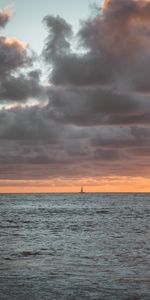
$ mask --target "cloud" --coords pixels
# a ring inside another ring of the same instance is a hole
[[[0,27],[5,27],[5,26],[9,20],[12,14],[12,11],[9,9],[3,9],[5,10],[1,10],[0,13]]]
[[[108,176],[139,176],[149,176],[150,165],[148,159],[150,151],[150,103],[149,99],[150,85],[150,41],[149,37],[150,9],[150,2],[130,0],[110,0],[105,2],[96,16],[91,16],[86,20],[81,22],[80,29],[76,36],[73,35],[72,26],[59,16],[46,16],[43,21],[49,31],[42,54],[49,73],[46,85],[42,84],[42,75],[45,71],[45,67],[40,71],[31,66],[33,58],[29,54],[27,46],[14,38],[0,37],[0,98],[1,104],[12,104],[11,108],[4,107],[0,111],[0,167],[2,171],[0,175],[0,179],[20,179],[27,180],[55,178],[74,178]],[[27,101],[33,98],[38,101],[37,105],[27,106]],[[74,47],[78,39],[78,50]]]
[[[27,65],[25,64],[29,64],[30,60],[28,56],[27,55],[26,49],[26,45],[15,38],[9,38],[1,36],[0,39],[0,66],[1,64],[0,73],[0,77],[4,77],[5,76],[11,72],[16,70],[21,67]]]
[[[0,133],[0,139],[5,140],[24,141],[30,144],[36,143],[40,143],[45,140],[48,143],[54,143],[57,141],[59,134],[59,128],[60,126],[56,124],[52,121],[46,117],[46,110],[44,107],[43,109],[37,106],[29,107],[23,108],[18,107],[16,108],[7,110],[7,109],[0,110],[0,122],[1,126]]]
[[[76,52],[70,51],[71,40],[68,40],[71,32],[71,26],[58,17],[47,16],[46,20],[50,19],[49,29],[51,30],[47,39],[44,53],[46,61],[54,64],[53,70],[50,76],[50,80],[57,85],[79,85],[110,84],[118,88],[121,84],[126,88],[131,88],[135,90],[143,90],[143,84],[148,90],[149,82],[149,76],[145,77],[145,73],[149,74],[150,44],[149,35],[150,11],[150,2],[144,1],[126,0],[128,1],[111,0],[104,11],[100,11],[96,17],[92,17],[82,23],[81,27],[78,33],[78,37],[80,41],[81,51]]]
[[[149,116],[150,104],[147,97],[141,96],[141,94],[133,93],[132,92],[118,91],[108,87],[94,86],[63,87],[57,86],[57,88],[50,88],[49,93],[49,99],[50,99],[47,112],[55,121],[60,122],[66,124],[70,124],[78,126],[112,125],[118,124],[122,125],[143,124],[149,124]]]
[[[46,25],[48,29],[50,32],[48,37],[46,43],[43,53],[45,57],[49,62],[50,57],[52,62],[54,60],[58,57],[56,56],[64,55],[67,51],[67,54],[70,48],[70,44],[68,41],[68,37],[70,37],[72,32],[71,26],[62,18],[58,16],[56,17],[49,15],[47,15],[44,19],[43,21]]]
[[[13,102],[24,102],[31,98],[39,99],[45,99],[46,94],[45,89],[40,82],[40,72],[37,70],[30,72],[27,74],[20,74],[16,76],[11,75],[4,78],[4,80],[1,80],[0,87],[0,98],[1,102],[6,102],[4,103]]]
[[[19,40],[14,37],[10,37],[0,36],[0,103],[3,104],[18,103],[22,103],[27,102],[32,99],[35,99],[40,102],[46,100],[46,88],[42,85],[40,75],[41,77],[41,71],[34,69],[33,65],[35,58],[33,51],[29,48],[27,44]],[[9,20],[11,16],[11,11],[7,9],[0,12],[0,26],[4,26]]]
[[[48,107],[30,107],[28,108],[18,108],[7,110],[2,110],[0,114],[0,138],[1,142],[0,149],[0,166],[3,171],[1,174],[1,179],[44,179],[55,177],[77,178],[89,176],[118,176],[127,176],[139,174],[139,173],[149,175],[149,168],[148,155],[150,148],[150,131],[149,126],[110,126],[106,125],[100,126],[76,126],[68,124],[63,125],[49,117],[48,111]]]

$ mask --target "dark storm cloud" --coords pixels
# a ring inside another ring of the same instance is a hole
[[[27,50],[26,45],[19,41],[13,38],[0,37],[0,101],[5,103],[10,102],[23,102],[31,98],[38,98],[42,96],[45,98],[45,94],[44,89],[40,82],[40,71],[36,70],[29,72],[25,75],[23,71],[23,67],[29,67],[32,63],[33,59],[32,54],[29,54]]]
[[[0,67],[1,65],[0,72],[0,78],[19,68],[24,66],[30,62],[30,58],[27,55],[26,49],[26,45],[14,38],[9,38],[1,36],[0,39]]]
[[[50,100],[49,104],[49,108],[47,112],[55,121],[64,123],[65,124],[73,124],[79,126],[99,125],[122,124],[146,124],[150,122],[149,114],[150,107],[150,103],[147,98],[133,93],[122,92],[109,88],[96,86],[92,87],[92,86],[87,87],[83,86],[81,87],[72,87],[66,88],[58,87],[55,89],[50,88],[49,95]]]
[[[25,102],[33,98],[39,101],[46,100],[46,89],[42,86],[40,78],[42,72],[38,70],[32,70],[28,71],[27,67],[31,67],[35,59],[35,55],[33,53],[26,44],[20,41],[15,38],[10,37],[0,36],[0,102],[6,104],[12,102]],[[0,26],[4,26],[9,19],[11,15],[11,11],[7,10],[0,11]],[[26,72],[24,71],[26,67]]]
[[[71,26],[59,17],[46,17],[47,24],[50,31],[46,43],[44,54],[46,61],[50,63],[53,62],[53,68],[49,78],[56,88],[55,92],[49,91],[51,117],[60,122],[86,126],[90,125],[113,124],[149,124],[150,115],[149,96],[144,95],[144,93],[149,93],[150,85],[150,78],[149,74],[150,66],[150,41],[148,33],[150,21],[150,6],[148,2],[142,1],[124,1],[112,0],[104,3],[105,9],[99,12],[97,16],[91,17],[82,23],[78,35],[80,41],[81,51],[75,52],[72,50],[71,41],[68,40],[71,32]],[[50,21],[48,26],[48,20]]]
[[[109,173],[109,175],[128,175],[135,172],[131,170],[135,165],[140,173],[145,165],[148,175],[148,169],[149,163],[147,162],[148,152],[148,148],[150,151],[150,131],[149,127],[133,127],[103,126],[100,128],[99,126],[79,127],[71,125],[62,125],[48,117],[48,107],[39,108],[38,106],[32,108],[21,108],[1,111],[0,118],[0,137],[1,141],[0,150],[0,166],[1,170],[6,168],[7,172],[1,173],[1,178],[10,178],[17,179],[19,174],[20,179],[46,178],[49,176],[83,177],[81,176],[100,176]],[[141,149],[142,156],[139,153],[138,149]],[[10,173],[8,169],[8,164],[10,167]],[[15,163],[15,170],[12,169]],[[140,156],[140,164],[138,161]],[[132,161],[132,166],[129,165]],[[125,166],[128,165],[128,169]]]
[[[145,72],[149,73],[148,67],[150,59],[150,42],[148,33],[150,20],[150,6],[148,2],[142,1],[120,1],[112,0],[107,8],[104,12],[100,12],[96,17],[90,18],[83,23],[78,34],[80,41],[81,49],[80,53],[68,52],[70,44],[66,38],[70,32],[70,26],[62,19],[58,23],[59,17],[56,18],[49,16],[49,19],[52,20],[49,27],[51,34],[48,36],[44,53],[47,62],[53,60],[54,66],[52,73],[50,75],[50,80],[58,85],[69,85],[110,84],[116,86],[124,85],[126,87],[139,90],[147,89],[150,84],[149,80],[149,76],[144,76]],[[58,29],[55,24],[59,23]]]
[[[16,101],[17,102],[22,102],[27,100],[30,98],[35,98],[39,99],[43,97],[44,99],[45,97],[46,91],[40,82],[39,73],[38,71],[32,71],[26,75],[22,74],[15,76],[11,75],[4,78],[4,80],[1,80],[0,87],[0,100],[4,102],[8,102],[8,101],[12,102]]]
[[[68,37],[70,37],[72,32],[71,26],[62,18],[58,16],[56,17],[48,15],[48,16],[45,17],[43,21],[46,25],[50,32],[48,37],[46,43],[44,51],[45,59],[49,61],[50,58],[52,61],[57,59],[57,56],[59,56],[63,55],[70,50],[70,44],[68,41]]]
[[[102,57],[97,53],[88,53],[83,56],[76,54],[71,54],[65,57],[59,57],[55,63],[55,67],[52,72],[50,76],[50,80],[56,85],[74,85],[79,86],[86,85],[90,85],[105,84],[109,83],[112,77],[113,71],[113,65],[111,61],[108,62],[108,60],[106,57]]]
[[[149,175],[150,165],[148,158],[150,151],[150,101],[149,97],[150,85],[150,34],[149,30],[150,20],[150,3],[143,1],[128,1],[111,0],[104,2],[104,7],[98,13],[81,23],[80,29],[76,37],[73,36],[71,25],[59,16],[45,16],[44,22],[48,30],[48,34],[43,51],[43,56],[49,71],[48,79],[50,83],[42,87],[41,74],[38,70],[31,69],[24,72],[24,68],[29,66],[32,62],[32,57],[28,53],[27,46],[18,40],[4,37],[0,37],[0,97],[1,103],[13,104],[17,102],[20,106],[0,110],[0,179],[40,179],[64,177],[110,176],[123,175],[137,176],[141,174]],[[33,107],[26,107],[25,102],[33,97],[40,103]],[[41,105],[39,99],[46,99],[46,95],[49,100]],[[77,51],[75,49],[75,37],[79,44]]]
[[[44,108],[43,109],[37,106],[33,107],[21,108],[16,108],[8,110],[0,110],[0,123],[1,127],[0,132],[0,138],[4,140],[16,140],[14,141],[20,140],[25,141],[38,142],[46,140],[46,142],[55,143],[57,140],[59,136],[59,126],[49,119],[44,116],[46,116],[46,112]]]
[[[110,150],[106,149],[105,150],[103,149],[97,149],[94,154],[94,158],[97,160],[100,160],[108,162],[115,160],[117,160],[119,158],[119,154],[117,150],[111,149],[112,150],[108,149]]]
[[[123,149],[129,151],[127,150],[133,149],[133,153],[135,149],[136,148],[146,148],[150,150],[150,128],[148,127],[142,127],[138,126],[126,127],[125,128],[121,126],[120,127],[116,126],[117,127],[108,127],[107,130],[102,128],[100,132],[95,132],[92,137],[91,139],[91,143],[92,147],[96,148],[100,148],[110,149],[108,148],[115,149]]]

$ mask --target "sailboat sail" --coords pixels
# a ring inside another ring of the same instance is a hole
[[[83,187],[82,185],[80,193],[84,193]]]

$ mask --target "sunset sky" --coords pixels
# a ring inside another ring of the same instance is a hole
[[[97,7],[91,1],[85,0],[37,0],[17,0],[11,3],[5,0],[1,0],[0,23],[0,146],[0,192],[78,192],[82,184],[87,192],[150,192],[150,0],[114,0],[96,1]]]

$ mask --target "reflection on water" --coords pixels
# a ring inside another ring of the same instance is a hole
[[[0,195],[0,299],[5,300],[46,300],[60,300],[64,299],[73,300],[106,300],[139,300],[150,299],[150,194],[62,194]]]

